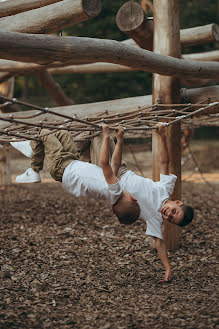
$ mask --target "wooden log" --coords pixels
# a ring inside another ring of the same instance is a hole
[[[90,73],[88,74],[95,73],[117,72],[125,72],[136,71],[136,70],[129,67],[115,64],[105,63],[95,63],[91,64],[77,65],[73,65],[62,67],[55,67],[48,70],[52,74],[70,74],[79,73],[83,74],[84,73]],[[197,53],[182,55],[182,59],[190,60],[209,61],[219,61],[219,50],[214,50],[216,51],[212,51],[201,53]],[[195,86],[194,82],[192,82],[192,86]],[[195,81],[197,84],[200,79]],[[0,69],[1,67],[1,60],[0,62]],[[208,80],[208,82],[210,81],[212,80]],[[206,81],[202,83],[206,83]]]
[[[46,69],[52,74],[63,74],[86,73],[95,73],[118,72],[123,72],[136,71],[136,69],[121,65],[117,64],[106,63],[102,62],[90,64],[76,65],[69,65],[66,63],[55,62],[52,64],[46,66],[30,63],[26,63],[7,60],[0,60],[0,72],[25,73],[31,74],[31,72],[42,71]],[[187,54],[181,56],[183,59],[203,61],[219,61],[219,50],[214,50],[216,51],[212,51],[200,53]],[[194,83],[191,84],[194,85]]]
[[[0,2],[0,18],[2,17],[14,15],[19,13],[49,5],[62,0],[14,0],[12,1]]]
[[[182,58],[188,60],[208,61],[219,61],[219,50],[215,50],[206,52],[199,53],[195,53],[182,55]]]
[[[179,14],[179,0],[171,1],[166,1],[154,0],[153,4],[154,8],[154,47],[152,51],[179,58],[181,57],[180,43]],[[173,200],[181,200],[181,125],[180,122],[172,125],[167,129],[167,142],[169,153],[169,172],[177,176],[177,180],[172,197]],[[180,79],[173,77],[168,77],[155,74],[153,76],[153,103],[170,104],[175,104],[180,103]],[[165,221],[163,227],[163,235],[168,249],[174,250],[178,248],[180,236],[180,230],[177,226]],[[152,169],[153,179],[156,181],[160,179],[159,155],[157,135],[153,132],[152,137]]]
[[[199,88],[185,89],[186,88],[181,89],[181,102],[184,103],[189,103],[214,102],[218,102],[219,100],[219,85],[214,85],[216,86],[211,86]],[[205,114],[214,114],[219,113],[219,106],[215,106],[210,109],[205,111]]]
[[[78,104],[69,106],[61,107],[56,107],[52,108],[53,111],[71,116],[76,115],[80,118],[99,116],[106,114],[127,113],[152,105],[152,95],[148,95],[146,96],[130,97],[128,98],[91,103],[85,104]],[[212,87],[195,88],[187,90],[181,90],[182,96],[180,102],[193,103],[202,102],[206,102],[209,96],[211,102],[219,101],[219,86],[210,86]],[[42,115],[42,116],[31,119],[27,119],[27,121],[38,122],[43,119],[44,120],[55,120],[60,119],[54,115],[46,114]],[[36,110],[31,110],[25,112],[29,116],[37,112]],[[8,124],[0,120],[0,129],[8,125]],[[212,110],[212,113],[219,113],[219,105]],[[24,116],[24,112],[16,113],[15,114]],[[3,114],[2,117],[8,117],[8,115]]]
[[[105,63],[98,62],[100,63],[87,64],[79,65],[73,65],[62,67],[52,68],[48,70],[51,74],[73,74],[77,73],[84,74],[101,73],[105,73],[112,72],[110,73],[117,72],[126,72],[137,71],[133,68],[117,64]]]
[[[189,78],[191,79],[181,79],[181,82],[184,86],[192,88],[193,87],[198,87],[205,86],[211,84],[212,84],[212,80],[210,79],[195,79]],[[217,83],[219,80],[218,81],[214,81]]]
[[[135,40],[136,43],[141,47],[148,50],[152,49],[153,43],[153,22],[151,21],[148,22],[143,9],[139,4],[135,2],[129,1],[122,6],[118,11],[116,19],[117,25],[121,31],[125,33]],[[180,32],[180,41],[182,46],[190,46],[212,42],[219,42],[219,26],[216,24],[208,24],[208,25],[186,29],[182,29]]]
[[[186,47],[214,42],[218,42],[219,40],[219,25],[212,23],[214,24],[210,24],[202,26],[195,27],[187,29],[184,29],[180,31],[180,39],[183,40],[182,45],[182,46]]]
[[[101,0],[63,0],[56,3],[43,7],[11,16],[2,18],[0,20],[0,30],[15,31],[19,32],[32,33],[54,33],[59,31],[65,28],[81,22],[86,21],[96,16],[100,13],[101,9]]]
[[[73,103],[73,101],[68,97],[66,95],[60,86],[47,71],[41,71],[36,74],[39,80],[47,91],[50,96],[54,99],[57,104],[58,105],[63,106],[72,105]]]
[[[219,75],[219,63],[213,62],[187,61],[169,56],[166,56],[130,46],[125,45],[113,40],[106,40],[90,38],[70,37],[62,37],[43,35],[24,34],[15,32],[0,31],[0,57],[4,59],[17,60],[24,62],[29,62],[41,64],[48,64],[57,61],[67,62],[69,61],[82,64],[101,61],[113,63],[128,66],[140,70],[152,72],[168,76],[182,77],[203,78],[217,79]]]
[[[153,44],[153,21],[148,20],[143,9],[139,3],[130,1],[123,5],[119,10],[116,17],[116,21],[117,25],[121,31],[125,33],[135,41],[140,47],[148,50],[152,50]]]
[[[125,33],[129,36],[141,47],[148,50],[151,50],[153,46],[153,21],[148,21],[144,11],[140,4],[130,1],[122,5],[117,14],[116,19],[117,25],[120,30]],[[196,45],[219,41],[219,25],[214,23],[212,24],[185,29],[180,30],[180,42],[183,47],[193,46]]]

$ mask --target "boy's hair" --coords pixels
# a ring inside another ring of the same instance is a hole
[[[118,219],[121,224],[129,225],[133,223],[139,218],[140,212],[140,208],[136,200],[132,200],[130,199],[127,203],[127,199],[122,195],[121,197],[115,205],[113,205],[113,210]]]
[[[178,226],[183,227],[189,224],[192,220],[194,216],[194,211],[192,207],[184,205],[181,206],[181,207],[184,213],[184,217],[180,223],[179,222]]]

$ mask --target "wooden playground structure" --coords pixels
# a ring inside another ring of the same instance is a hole
[[[215,84],[219,79],[219,50],[204,53],[181,55],[181,45],[188,46],[213,42],[219,42],[219,26],[215,23],[188,29],[180,30],[179,15],[179,1],[161,0],[153,0],[153,19],[147,17],[141,5],[134,1],[126,2],[119,10],[116,19],[118,28],[130,38],[122,42],[82,37],[69,37],[49,35],[61,31],[67,27],[96,17],[101,12],[101,0],[50,0],[44,1],[28,0],[16,0],[0,3],[0,92],[2,96],[0,123],[0,132],[1,142],[7,143],[14,137],[21,139],[35,138],[37,132],[31,129],[50,125],[51,130],[65,128],[72,131],[88,131],[94,139],[101,119],[109,122],[112,130],[116,128],[116,124],[123,123],[130,132],[138,130],[147,133],[152,130],[157,121],[168,122],[167,136],[170,159],[170,172],[178,176],[173,198],[181,199],[181,127],[193,124],[204,125],[210,121],[213,126],[218,126],[219,98],[219,86]],[[53,78],[53,74],[64,73],[121,72],[129,70],[139,70],[153,72],[152,95],[87,104],[74,105]],[[57,108],[36,108],[24,113],[19,110],[20,106],[31,106],[13,99],[14,78],[27,72],[37,74],[40,81],[57,103]],[[165,222],[164,234],[168,249],[176,249],[179,243],[180,229],[174,225]],[[158,181],[159,175],[157,141],[152,131],[153,179]],[[1,160],[1,183],[4,184],[5,163]],[[181,80],[194,89],[180,89]],[[203,87],[209,81],[215,85]],[[3,113],[11,109],[12,113]],[[2,160],[7,158],[2,155]]]

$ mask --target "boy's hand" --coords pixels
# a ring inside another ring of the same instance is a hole
[[[104,123],[100,126],[102,126],[102,132],[103,136],[107,136],[108,138],[109,134],[109,125],[108,125]]]
[[[155,126],[159,128],[156,130],[155,129],[155,133],[162,137],[166,136],[166,132],[165,134],[166,130],[165,125],[160,123],[161,124],[158,124]]]
[[[117,139],[122,139],[124,134],[124,129],[120,124],[117,129],[116,134]]]

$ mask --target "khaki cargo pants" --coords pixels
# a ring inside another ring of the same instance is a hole
[[[67,165],[71,162],[75,160],[79,160],[79,155],[80,153],[77,149],[76,145],[73,140],[71,135],[68,131],[62,130],[52,133],[48,129],[43,129],[40,133],[41,140],[37,141],[31,141],[31,145],[33,152],[31,159],[31,167],[34,171],[38,172],[43,169],[44,159],[45,158],[48,170],[53,178],[57,181],[62,181],[62,176]],[[102,142],[102,136],[97,136],[91,141],[90,154],[90,159],[93,164],[99,165],[99,154]],[[118,171],[117,177],[119,177],[127,171],[127,168],[124,161]],[[115,146],[113,139],[110,139],[110,156],[113,153]]]
[[[43,169],[44,159],[45,158],[48,170],[53,178],[57,181],[62,181],[62,176],[66,167],[71,162],[79,159],[77,155],[77,150],[74,142],[71,135],[68,131],[62,130],[52,133],[48,129],[43,129],[40,133],[41,140],[37,141],[31,141],[31,145],[33,152],[31,159],[31,168],[37,172]]]

